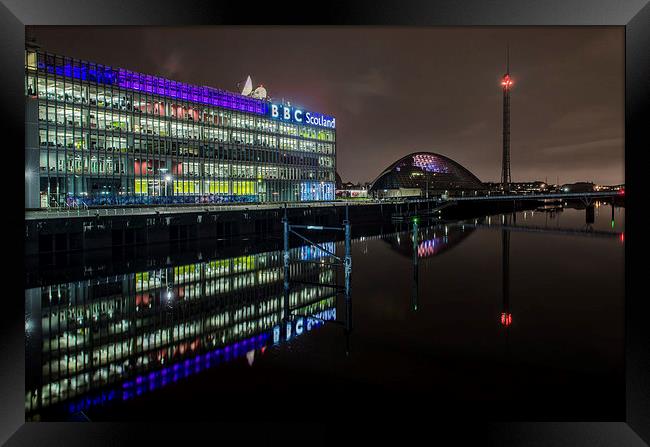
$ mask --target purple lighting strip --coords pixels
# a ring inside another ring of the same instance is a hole
[[[68,405],[68,412],[73,413],[89,409],[94,406],[100,405],[117,398],[124,401],[140,395],[144,392],[155,390],[168,384],[174,382],[223,362],[227,362],[245,355],[247,351],[252,349],[256,350],[268,345],[269,331],[214,350],[184,360],[159,370],[140,375],[134,379],[123,382],[121,391],[117,388],[108,389],[92,397],[85,397]]]
[[[448,168],[436,157],[429,155],[422,154],[418,154],[413,156],[413,165],[419,167],[424,170],[430,172],[440,173],[444,173],[448,172]]]
[[[242,357],[251,350],[257,350],[269,346],[272,335],[273,329],[207,352],[177,362],[161,369],[138,375],[135,378],[123,381],[120,386],[116,384],[94,395],[83,397],[67,404],[67,411],[71,414],[115,400],[125,401],[136,397],[146,392],[155,390],[219,364]],[[311,318],[329,320],[328,315],[332,315],[332,307],[313,314]],[[313,321],[313,328],[323,325],[323,321]],[[309,329],[301,333],[307,333]]]
[[[264,115],[268,113],[268,104],[263,101],[210,87],[194,85],[171,80],[160,77],[133,72],[120,68],[114,68],[83,62],[79,62],[74,65],[70,64],[60,65],[39,63],[38,70],[67,77],[75,78],[106,85],[114,85],[121,88],[183,100],[206,104],[217,107]]]
[[[419,244],[417,248],[417,255],[421,258],[434,255],[445,247],[448,241],[446,237],[444,238],[436,238],[424,241]]]
[[[132,72],[122,69],[117,69],[117,86],[124,88],[179,99],[206,104],[218,107],[260,114],[266,114],[268,108],[265,102],[253,99],[205,86],[199,86],[173,81],[159,77]]]

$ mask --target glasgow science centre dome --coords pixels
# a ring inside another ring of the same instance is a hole
[[[457,195],[473,195],[485,189],[483,183],[467,169],[453,160],[442,155],[430,152],[416,152],[403,157],[385,169],[373,182],[369,192],[378,197],[432,196],[444,194]]]

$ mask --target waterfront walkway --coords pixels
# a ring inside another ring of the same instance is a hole
[[[285,202],[258,204],[252,203],[221,205],[208,204],[131,207],[81,208],[51,208],[40,210],[29,210],[25,212],[25,220],[38,220],[54,218],[63,218],[109,216],[125,216],[160,215],[205,212],[255,211],[260,210],[277,210],[284,209]],[[287,208],[315,208],[376,205],[380,202],[362,201],[332,201],[328,202],[312,202],[286,203]]]
[[[492,201],[552,200],[557,199],[590,201],[599,198],[613,198],[622,195],[617,191],[604,191],[600,192],[564,193],[530,194],[511,194],[507,195],[497,194],[482,196],[451,197],[428,199],[356,200],[343,200],[316,202],[300,202],[288,203],[282,202],[258,204],[254,203],[228,204],[210,204],[176,205],[135,207],[77,208],[51,208],[35,210],[26,210],[25,215],[25,220],[39,220],[55,218],[93,217],[106,216],[127,216],[164,215],[205,212],[257,211],[264,210],[277,210],[282,209],[286,206],[293,209],[324,208],[330,207],[390,205],[415,204],[429,202],[440,205],[441,204],[457,202]]]

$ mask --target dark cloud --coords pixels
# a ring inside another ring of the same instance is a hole
[[[370,181],[385,167],[399,157],[415,150],[437,151],[459,161],[486,182],[500,177],[501,149],[501,94],[499,80],[505,69],[505,47],[508,42],[511,50],[511,70],[515,83],[512,93],[511,143],[513,177],[515,181],[538,179],[563,182],[589,180],[601,183],[624,182],[624,28],[568,27],[503,28],[297,27],[159,27],[35,27],[33,33],[41,44],[51,51],[190,82],[232,90],[251,73],[254,83],[262,83],[274,98],[286,98],[306,108],[337,116],[338,170],[344,180]]]

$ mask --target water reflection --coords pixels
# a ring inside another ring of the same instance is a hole
[[[437,256],[456,246],[471,234],[476,229],[471,226],[458,223],[423,225],[419,221],[411,222],[411,227],[399,226],[400,231],[395,234],[384,238],[384,241],[390,245],[395,251],[404,256],[409,257],[417,255],[417,258],[422,259]],[[481,219],[477,221],[484,221]]]
[[[426,220],[422,223],[416,218],[410,221],[410,231],[406,229],[407,225],[399,224],[397,233],[385,237],[384,241],[402,256],[410,256],[413,264],[413,278],[411,292],[411,308],[414,312],[418,312],[419,300],[419,259],[424,259],[439,255],[452,248],[466,238],[473,232],[474,228],[453,224],[441,224],[431,223]]]
[[[436,224],[424,228],[421,232],[419,219],[414,219],[411,223],[411,233],[410,238],[412,245],[410,250],[412,258],[413,270],[413,276],[411,298],[411,306],[413,311],[417,311],[419,302],[419,259],[439,255],[454,247],[471,234],[479,224],[479,219],[474,220],[474,224],[459,223],[440,225]],[[510,310],[510,260],[510,229],[516,228],[516,213],[508,215],[501,215],[501,269],[502,311],[500,317],[500,325],[507,329],[512,323],[512,314]],[[407,254],[406,240],[403,234],[398,233],[392,238],[387,238],[386,242],[403,255]]]
[[[413,311],[418,311],[419,293],[419,265],[418,261],[420,254],[418,250],[419,245],[419,241],[418,220],[414,219],[412,227],[412,248],[413,270],[412,302],[412,307]]]
[[[128,400],[220,364],[245,356],[250,365],[272,345],[277,345],[307,333],[327,322],[336,320],[337,291],[330,284],[337,282],[337,271],[328,255],[314,247],[304,246],[290,249],[291,291],[284,297],[282,251],[274,251],[89,280],[51,285],[26,290],[26,321],[28,374],[26,378],[26,410],[28,419],[37,418],[40,413],[52,407],[60,414],[63,403],[65,411],[74,413],[115,400]],[[351,301],[346,306],[346,334],[351,328]],[[335,249],[334,241],[322,244],[329,252]]]
[[[508,328],[512,323],[512,314],[510,311],[510,264],[509,260],[510,256],[510,231],[506,229],[501,229],[502,271],[502,294],[503,306],[500,321],[501,325],[505,328]],[[510,216],[503,216],[503,225],[506,225],[506,221],[510,218],[512,225],[516,225],[516,213],[514,213]]]
[[[593,239],[610,228],[610,206],[596,205],[593,229],[585,230],[585,211],[555,206],[458,222],[417,221],[375,231],[383,234],[358,233],[352,244],[354,263],[354,292],[348,300],[332,285],[343,286],[342,271],[331,256],[307,246],[291,248],[290,276],[293,281],[285,305],[282,250],[266,246],[238,247],[203,253],[203,260],[168,261],[151,258],[149,268],[136,267],[133,272],[101,270],[101,278],[54,280],[26,290],[28,364],[26,378],[26,418],[57,421],[82,411],[97,419],[126,417],[143,408],[164,415],[179,404],[194,408],[204,396],[185,394],[194,382],[198,395],[211,395],[208,411],[195,414],[239,414],[230,408],[261,407],[314,384],[333,402],[347,401],[356,410],[389,411],[402,405],[380,407],[384,395],[436,398],[441,409],[487,409],[496,417],[544,418],[589,413],[595,418],[617,418],[620,410],[622,330],[622,244],[608,239],[622,235],[624,216],[617,207],[615,232]],[[327,250],[342,255],[343,242],[321,242]],[[177,389],[165,386],[181,381]],[[124,402],[117,411],[112,403]]]
[[[459,222],[449,223],[450,226],[459,226],[463,228],[488,228],[506,230],[510,232],[522,232],[543,233],[549,235],[560,235],[583,236],[611,239],[618,239],[624,243],[624,232],[615,230],[616,221],[614,217],[615,207],[611,206],[612,213],[611,228],[603,224],[603,219],[597,222],[595,216],[599,214],[595,210],[592,215],[588,208],[572,207],[572,219],[565,223],[561,221],[560,217],[567,208],[562,206],[553,205],[539,208],[535,210],[522,212],[518,223],[517,220],[517,213],[501,215],[497,217],[490,216],[486,219],[474,219]],[[586,223],[582,224],[576,219],[575,210],[584,211]],[[544,217],[543,224],[540,215]],[[592,208],[597,209],[598,205]]]

